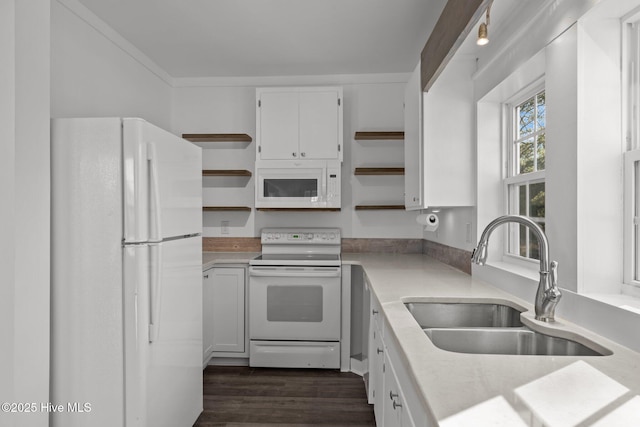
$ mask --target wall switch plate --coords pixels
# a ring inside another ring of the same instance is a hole
[[[229,234],[229,221],[221,221],[221,234]]]

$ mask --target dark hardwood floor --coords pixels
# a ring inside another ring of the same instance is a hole
[[[204,410],[194,427],[249,427],[268,426],[298,427],[320,425],[336,427],[343,426],[375,426],[372,406],[368,405],[363,379],[354,374],[331,370],[311,369],[276,369],[241,367],[208,366],[204,372]]]

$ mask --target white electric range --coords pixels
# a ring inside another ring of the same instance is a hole
[[[340,230],[332,228],[266,228],[261,232],[262,254],[250,261],[249,276],[250,336],[250,366],[270,367],[327,368],[336,369],[340,367],[341,272],[341,261],[340,257],[341,237]]]

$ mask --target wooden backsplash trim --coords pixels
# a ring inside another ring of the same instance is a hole
[[[471,273],[471,252],[461,249],[452,247],[428,240],[423,240],[423,253],[437,260],[464,272],[470,275]]]
[[[210,252],[261,252],[262,248],[260,238],[258,237],[203,237],[203,251]]]

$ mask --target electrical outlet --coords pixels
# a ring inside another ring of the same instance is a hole
[[[229,221],[221,221],[221,234],[229,234]]]

